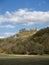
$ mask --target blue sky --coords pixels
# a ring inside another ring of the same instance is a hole
[[[8,37],[17,33],[18,33],[19,30],[23,28],[25,28],[29,30],[30,29],[36,28],[39,29],[49,26],[49,0],[0,0],[0,38]]]

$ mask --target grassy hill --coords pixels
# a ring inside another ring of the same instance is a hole
[[[38,31],[36,30],[38,29],[28,30],[24,29],[20,30],[18,34],[15,35],[8,38],[2,39],[0,39],[0,53],[11,54],[49,54],[49,27],[45,28],[44,28]]]

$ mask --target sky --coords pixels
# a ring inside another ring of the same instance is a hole
[[[27,30],[36,28],[39,29],[46,27],[48,27],[49,25],[49,0],[0,0],[0,38],[5,38],[13,35],[19,32],[19,30],[24,28],[27,29]]]

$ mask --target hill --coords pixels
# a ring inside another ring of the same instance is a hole
[[[49,54],[49,27],[42,29],[37,32],[37,33],[32,36],[33,39],[35,43],[38,43],[42,45],[43,46],[43,50],[45,54]]]
[[[45,28],[42,29],[37,31],[37,29],[29,30],[24,29],[20,30],[18,34],[15,35],[8,38],[2,39],[0,39],[0,53],[13,54],[49,54],[49,27]]]

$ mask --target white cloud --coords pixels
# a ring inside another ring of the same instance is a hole
[[[0,35],[0,38],[6,38],[14,35],[15,34],[17,33],[15,32],[4,32],[4,33]]]
[[[7,37],[15,34],[15,32],[5,32],[4,35],[5,36]]]
[[[15,28],[15,26],[11,25],[0,25],[0,28],[9,28],[7,29],[11,28]]]
[[[0,36],[0,38],[6,38],[4,36]]]
[[[33,11],[26,9],[20,9],[14,12],[10,12],[8,10],[4,15],[0,15],[0,23],[6,22],[10,22],[17,25],[21,24],[24,25],[28,25],[39,24],[43,24],[49,22],[49,11],[45,12],[41,11]]]

